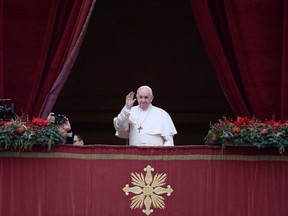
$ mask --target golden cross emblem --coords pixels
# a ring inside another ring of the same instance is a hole
[[[165,209],[165,204],[164,202],[165,198],[161,196],[161,195],[166,193],[169,197],[173,191],[170,185],[167,185],[167,188],[161,187],[166,184],[166,180],[167,174],[163,173],[160,174],[156,173],[153,178],[152,173],[155,170],[149,165],[143,170],[147,172],[146,173],[145,178],[142,172],[141,174],[131,172],[132,185],[135,185],[131,188],[127,183],[123,190],[127,196],[130,193],[136,194],[131,198],[130,208],[132,209],[141,208],[145,205],[145,209],[141,210],[147,215],[153,214],[153,209],[150,208],[152,204],[154,208]]]

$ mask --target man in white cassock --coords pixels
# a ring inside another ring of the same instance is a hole
[[[174,141],[173,136],[178,133],[175,128],[174,124],[169,114],[164,110],[158,107],[152,105],[153,97],[154,99],[153,93],[151,88],[147,86],[142,86],[138,88],[136,94],[136,98],[134,98],[135,94],[132,90],[126,97],[126,101],[125,105],[122,109],[118,116],[113,119],[114,127],[116,131],[116,136],[120,138],[128,139],[129,145],[140,146],[174,146]],[[138,106],[133,106],[136,100],[137,98]]]

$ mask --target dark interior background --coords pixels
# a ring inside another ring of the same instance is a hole
[[[231,109],[220,87],[212,66],[207,56],[194,20],[190,5],[188,0],[97,0],[82,47],[69,77],[52,111],[68,115],[74,131],[82,136],[86,144],[125,144],[125,141],[114,136],[113,119],[124,105],[126,94],[142,85],[149,85],[153,90],[155,96],[153,104],[162,108],[169,112],[179,133],[175,137],[175,145],[204,144],[204,138],[208,131],[210,121],[214,122],[223,115],[232,115]]]

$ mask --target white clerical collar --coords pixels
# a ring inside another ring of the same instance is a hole
[[[141,109],[139,105],[138,106],[139,113],[140,112],[147,112],[152,108],[152,104],[150,104],[148,108],[145,110]]]

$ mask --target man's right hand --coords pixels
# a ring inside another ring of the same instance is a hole
[[[125,105],[127,109],[131,109],[131,108],[136,100],[136,98],[134,98],[135,94],[133,91],[129,93],[126,97],[126,104]]]

